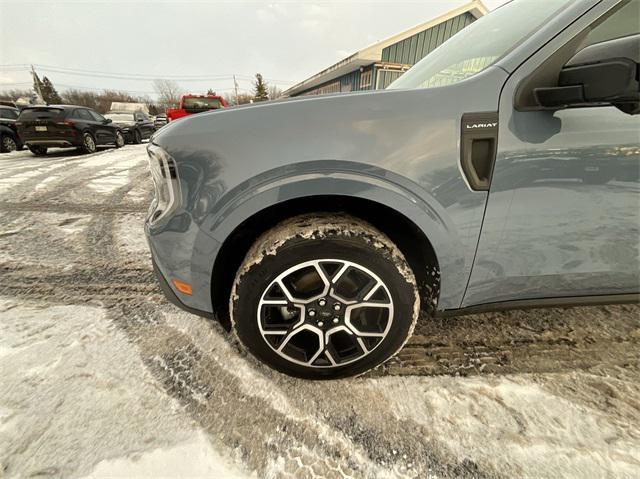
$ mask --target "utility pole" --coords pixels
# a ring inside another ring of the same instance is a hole
[[[235,73],[233,76],[235,95],[235,104],[238,105],[238,84],[236,80]]]

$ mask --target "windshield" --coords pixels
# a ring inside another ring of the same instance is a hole
[[[60,118],[64,115],[64,110],[57,108],[53,108],[41,107],[39,108],[29,108],[23,109],[19,116],[19,120],[25,121],[26,120],[56,120]]]
[[[404,89],[427,88],[450,85],[471,77],[490,66],[552,17],[556,15],[558,10],[568,4],[570,0],[514,0],[469,25],[430,53],[407,72],[390,85],[388,89]]]
[[[110,119],[114,122],[132,122],[134,121],[134,117],[133,113],[108,113],[104,115],[106,118]]]
[[[184,98],[183,105],[183,109],[215,109],[221,107],[221,103],[219,99],[213,98]]]

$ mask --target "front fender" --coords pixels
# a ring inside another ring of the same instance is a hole
[[[348,196],[383,204],[403,215],[416,225],[430,241],[436,253],[440,267],[442,280],[439,308],[456,307],[461,301],[470,265],[465,265],[467,254],[464,243],[446,210],[432,195],[407,179],[376,167],[337,161],[317,161],[300,163],[266,172],[240,184],[216,200],[201,197],[196,200],[199,204],[214,205],[206,212],[197,207],[191,209],[194,221],[199,225],[200,233],[197,238],[192,259],[192,273],[201,272],[191,278],[195,285],[209,286],[216,256],[226,240],[240,224],[267,208],[284,202],[316,196]],[[356,174],[353,170],[362,170]]]
[[[17,136],[15,132],[12,129],[5,125],[0,125],[0,133],[3,134],[9,135],[14,138],[17,138]]]

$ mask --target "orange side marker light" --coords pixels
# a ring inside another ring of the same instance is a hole
[[[188,295],[192,295],[192,287],[191,285],[176,279],[173,279],[173,283],[177,290],[184,294]]]

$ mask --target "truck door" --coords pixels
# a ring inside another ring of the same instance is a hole
[[[639,34],[640,0],[623,0],[602,3],[577,21],[541,49],[511,75],[502,92],[499,107],[499,133],[497,154],[483,226],[470,280],[462,306],[514,300],[636,293],[640,290],[640,178],[640,116],[610,105],[565,108],[555,110],[527,109],[525,98],[537,87],[545,87],[551,78],[556,86],[561,67],[577,53],[589,45]]]

